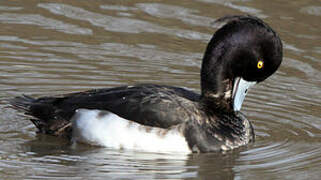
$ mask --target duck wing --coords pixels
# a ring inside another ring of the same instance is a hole
[[[198,108],[199,95],[191,91],[181,88],[157,85],[144,84],[135,86],[124,86],[106,89],[99,89],[83,92],[64,95],[60,97],[44,97],[36,99],[27,96],[17,97],[10,101],[12,106],[19,110],[24,111],[26,115],[31,116],[31,120],[42,133],[52,134],[56,135],[69,136],[71,131],[71,125],[70,120],[77,109],[83,108],[87,109],[106,110],[111,112],[125,119],[136,122],[140,124],[154,127],[167,128],[189,120]]]

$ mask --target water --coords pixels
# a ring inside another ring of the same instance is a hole
[[[17,1],[0,1],[0,101],[25,93],[32,96],[53,95],[97,88],[110,87],[124,84],[147,83],[166,84],[180,86],[199,91],[199,71],[201,59],[206,45],[216,28],[213,24],[214,20],[227,14],[252,14],[264,19],[279,33],[284,43],[284,60],[279,71],[270,78],[252,89],[246,99],[242,110],[253,123],[256,134],[256,143],[227,153],[192,154],[188,155],[146,153],[80,146],[74,147],[63,139],[35,134],[35,128],[28,120],[2,102],[0,106],[0,179],[238,179],[319,179],[321,174],[321,60],[321,27],[320,23],[321,9],[320,1],[313,0],[271,1],[232,0],[164,1],[65,1]]]

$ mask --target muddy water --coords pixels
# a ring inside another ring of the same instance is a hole
[[[256,142],[248,147],[225,153],[195,154],[186,156],[174,154],[160,154],[117,150],[84,146],[72,147],[63,139],[35,134],[35,127],[17,112],[6,107],[6,103],[0,103],[0,179],[77,179],[305,179],[319,179],[321,175],[321,27],[321,5],[319,0],[263,1],[239,0],[155,1],[30,1],[0,1],[0,101],[25,93],[32,96],[53,95],[91,89],[144,82],[180,86],[199,91],[199,69],[203,51],[212,34],[216,29],[212,22],[219,17],[230,14],[252,14],[264,19],[279,33],[284,43],[284,60],[279,71],[269,79],[253,88],[246,99],[242,110],[253,123],[256,133]]]

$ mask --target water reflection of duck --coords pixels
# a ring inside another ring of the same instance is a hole
[[[65,95],[58,97],[44,97],[36,99],[25,96],[13,98],[10,103],[14,107],[25,112],[25,114],[31,116],[31,120],[39,130],[40,133],[70,137],[73,141],[110,147],[151,151],[196,152],[204,152],[228,150],[247,144],[254,140],[254,133],[250,122],[239,112],[243,101],[249,87],[264,80],[277,70],[282,60],[282,43],[278,36],[268,25],[258,18],[250,16],[232,16],[219,19],[229,21],[215,33],[208,45],[203,58],[201,73],[201,95],[182,88],[163,85],[144,84],[133,86],[124,86],[106,89],[101,89]]]

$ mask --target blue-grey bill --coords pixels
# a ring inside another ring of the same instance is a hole
[[[232,97],[233,97],[233,107],[234,111],[240,111],[241,108],[244,100],[249,88],[257,83],[254,81],[247,81],[242,78],[237,77],[234,81]]]

